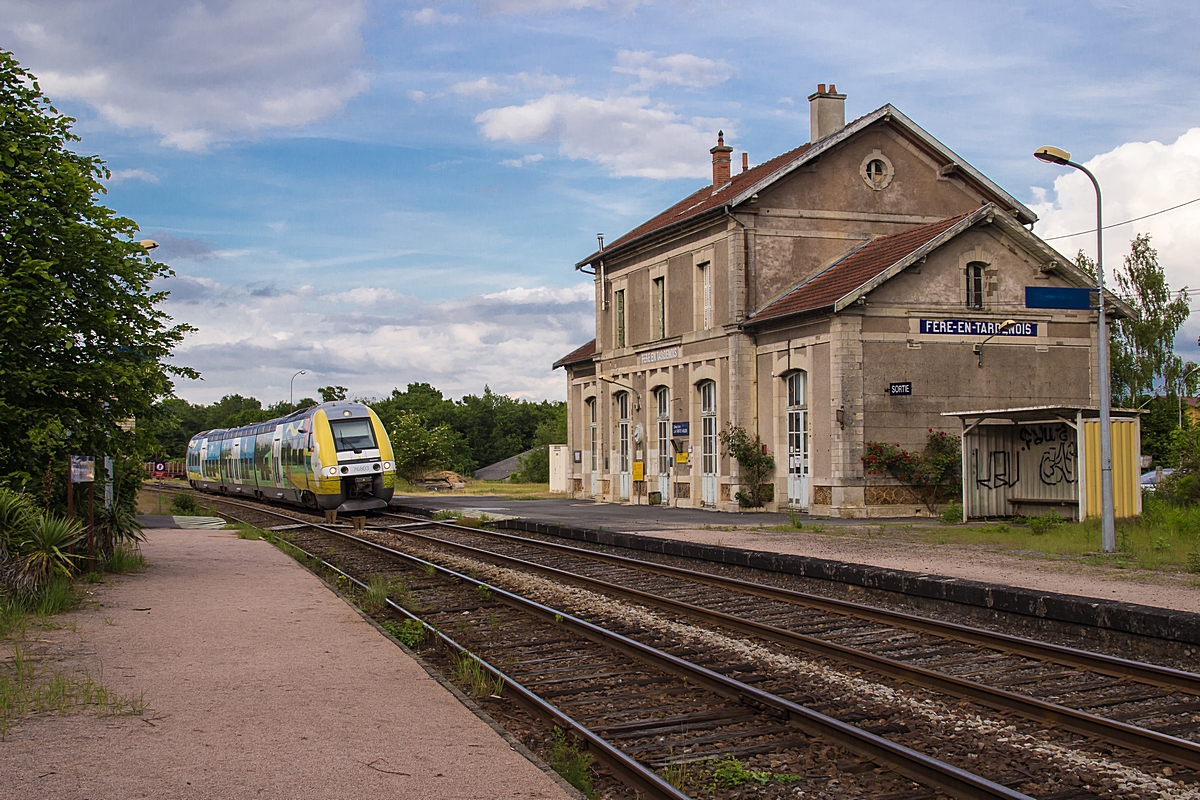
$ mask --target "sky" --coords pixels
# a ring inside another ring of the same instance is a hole
[[[378,397],[412,382],[430,382],[451,397],[491,390],[532,400],[565,398],[565,376],[550,364],[594,335],[592,284],[572,266],[595,249],[597,232],[612,240],[707,183],[716,131],[753,165],[808,141],[808,97],[819,83],[836,83],[852,120],[889,102],[1040,215],[1034,230],[1069,256],[1095,250],[1094,226],[1095,196],[1084,175],[1031,158],[1041,144],[1061,146],[1096,173],[1104,190],[1105,223],[1121,222],[1200,197],[1200,49],[1186,32],[1200,28],[1200,4],[1193,2],[817,2],[758,0],[446,0],[440,3],[281,0],[0,0],[0,47],[14,53],[60,110],[76,118],[77,150],[102,157],[113,172],[103,203],[136,221],[177,274],[163,281],[168,314],[197,328],[176,351],[175,360],[200,370],[203,379],[177,383],[179,396],[205,404],[235,391],[269,403],[288,398],[293,373],[297,399],[327,385],[344,385],[354,397]],[[1173,288],[1194,287],[1192,307],[1200,308],[1200,202],[1104,233],[1109,280],[1135,233],[1149,233]],[[1200,363],[1200,312],[1179,333],[1176,352]]]

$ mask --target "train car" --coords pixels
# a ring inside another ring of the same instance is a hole
[[[315,509],[349,512],[385,508],[394,493],[394,457],[389,438],[379,418],[369,407],[357,402],[334,401],[303,409],[283,418],[236,428],[206,431],[193,436],[188,445],[186,468],[188,482],[196,490],[291,503]]]

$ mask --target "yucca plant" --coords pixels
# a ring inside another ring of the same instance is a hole
[[[6,590],[17,591],[30,588],[21,564],[16,556],[22,542],[26,538],[34,516],[26,496],[0,487],[0,593]]]
[[[82,539],[84,531],[82,524],[78,521],[45,514],[36,514],[20,547],[20,557],[22,569],[35,588],[44,585],[54,575],[59,574],[69,577],[75,569],[74,556],[67,551]]]
[[[145,540],[142,527],[131,510],[114,503],[112,506],[98,509],[95,516],[96,532],[101,553],[112,553],[117,546],[124,544],[132,545]]]

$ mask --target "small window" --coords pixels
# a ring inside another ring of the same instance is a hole
[[[983,309],[983,278],[984,264],[972,263],[967,266],[966,275],[966,307],[972,309]]]
[[[881,184],[886,179],[887,169],[885,164],[882,160],[874,159],[868,163],[866,168],[868,180],[875,185]]]
[[[626,344],[625,311],[625,290],[619,290],[614,293],[614,344],[616,348],[624,348]]]
[[[703,330],[712,329],[713,319],[712,282],[712,272],[710,262],[703,262],[699,266],[702,290],[702,317],[701,321]]]
[[[665,277],[660,277],[653,280],[653,298],[654,330],[654,339],[660,339],[665,338],[666,333],[665,318]]]

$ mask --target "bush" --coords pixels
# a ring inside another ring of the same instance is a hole
[[[963,508],[961,504],[956,501],[953,501],[944,507],[939,516],[941,520],[944,524],[960,524],[963,520]]]
[[[190,516],[197,515],[201,510],[193,493],[189,492],[179,492],[173,497],[170,508],[172,514],[182,516]]]
[[[903,451],[896,445],[867,441],[862,459],[867,474],[890,474],[898,480],[908,485],[932,513],[937,503],[961,496],[961,439],[954,435],[929,429],[925,446],[920,454]]]
[[[757,433],[752,440],[745,429],[730,423],[726,429],[718,435],[725,455],[733,457],[739,465],[739,476],[744,490],[737,491],[735,496],[741,508],[759,508],[773,498],[773,485],[767,482],[775,468],[775,461]],[[770,490],[770,495],[765,490],[768,486]]]

